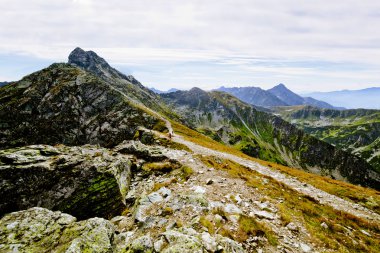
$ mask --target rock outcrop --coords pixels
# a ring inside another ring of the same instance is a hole
[[[36,145],[6,150],[0,150],[0,176],[1,180],[0,189],[2,200],[0,204],[0,215],[36,206],[44,207],[53,210],[58,210],[69,213],[80,219],[95,217],[110,217],[120,214],[125,207],[125,198],[130,186],[132,161],[130,157],[113,152],[109,150],[92,146],[73,147],[59,146]]]
[[[93,218],[77,222],[75,217],[58,211],[54,212],[43,208],[35,207],[30,209],[18,212],[8,214],[0,220],[0,252],[26,252],[30,253],[49,252],[63,252],[67,253],[88,252],[108,253],[113,251],[115,247],[115,231],[112,223],[102,218]]]

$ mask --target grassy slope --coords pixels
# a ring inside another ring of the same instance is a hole
[[[205,147],[219,151],[229,153],[256,162],[265,166],[268,166],[297,178],[301,181],[312,185],[315,187],[342,198],[359,203],[380,214],[380,192],[375,190],[354,185],[351,184],[306,172],[278,164],[253,158],[235,149],[235,148],[224,145],[189,128],[176,122],[171,122],[175,133],[180,135],[190,141]]]

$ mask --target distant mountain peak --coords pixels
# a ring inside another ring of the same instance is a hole
[[[269,90],[267,91],[271,91],[286,92],[290,92],[296,94],[293,92],[282,83],[280,83]]]
[[[280,88],[284,88],[289,89],[282,83],[281,83],[276,86],[272,88],[277,88],[275,87]]]

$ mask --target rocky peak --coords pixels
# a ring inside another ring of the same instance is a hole
[[[274,93],[293,93],[292,91],[287,88],[284,84],[281,83],[268,90],[270,92],[273,94]]]
[[[99,65],[106,66],[110,67],[106,61],[95,53],[96,52],[90,51],[85,51],[79,47],[76,47],[70,54],[68,58],[69,59],[68,63],[74,65],[85,68],[91,68],[99,64]]]
[[[86,51],[77,46],[70,54],[68,58],[68,63],[72,65],[77,66],[98,76],[106,80],[115,79],[121,79],[133,84],[137,84],[141,85],[139,81],[135,79],[132,75],[126,75],[111,67],[105,59],[99,56],[93,51]]]

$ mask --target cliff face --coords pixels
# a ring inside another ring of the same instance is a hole
[[[216,140],[232,145],[250,155],[263,159],[282,163],[287,165],[334,178],[368,186],[379,187],[379,176],[365,160],[344,151],[340,150],[329,144],[313,137],[280,118],[264,112],[258,111],[251,106],[227,94],[219,92],[213,92],[209,93],[196,88],[187,92],[183,91],[161,95],[172,107],[181,116],[184,123],[208,135]]]

